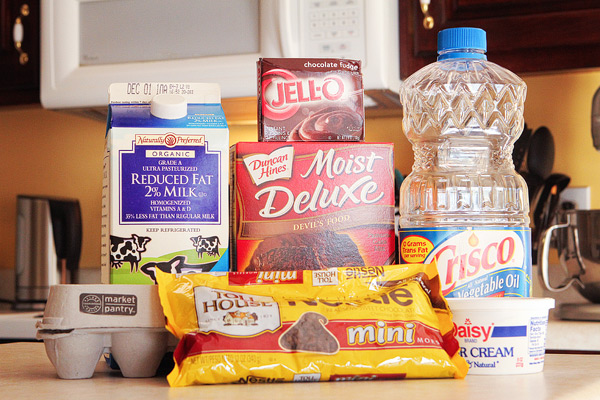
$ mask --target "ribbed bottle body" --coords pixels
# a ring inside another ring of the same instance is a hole
[[[411,174],[403,182],[400,195],[400,227],[418,227],[444,225],[470,225],[529,226],[529,207],[526,182],[515,170],[512,160],[513,145],[522,131],[526,85],[518,76],[499,66],[484,60],[453,59],[434,63],[419,71],[405,81],[401,90],[401,101],[404,107],[403,127],[407,137],[412,144],[415,160]]]

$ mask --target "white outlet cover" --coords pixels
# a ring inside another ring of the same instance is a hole
[[[591,192],[590,187],[568,187],[562,192],[560,196],[560,200],[561,204],[568,201],[575,204],[576,209],[586,210],[591,208]]]

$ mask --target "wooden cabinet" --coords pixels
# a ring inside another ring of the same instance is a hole
[[[39,34],[39,0],[0,0],[0,106],[33,103],[39,102],[40,41]],[[22,27],[23,37],[20,50],[15,46],[14,37],[14,26],[20,22]]]
[[[600,1],[594,0],[431,0],[429,10],[435,25],[430,31],[423,27],[423,14],[421,10],[419,0],[400,0],[400,53],[401,77],[405,78],[420,68],[436,60],[437,38],[438,31],[445,28],[463,26],[473,26],[486,30],[488,41],[488,59],[519,74],[528,73],[565,70],[596,67],[600,66]]]

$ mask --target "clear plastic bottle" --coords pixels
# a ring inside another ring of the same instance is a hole
[[[524,179],[515,171],[512,159],[513,146],[524,127],[523,114],[527,86],[516,74],[486,60],[486,32],[477,28],[452,28],[440,32],[438,36],[438,60],[416,72],[404,81],[400,91],[400,99],[404,110],[403,129],[413,148],[415,159],[412,172],[405,178],[400,189],[400,229],[399,250],[401,263],[437,262],[443,291],[446,297],[531,296],[531,241],[530,237],[528,191]]]

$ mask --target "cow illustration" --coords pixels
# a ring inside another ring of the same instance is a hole
[[[201,235],[194,237],[189,238],[193,243],[199,258],[202,258],[203,254],[205,253],[210,256],[219,256],[219,249],[220,241],[218,236],[201,237],[203,236]]]
[[[166,262],[149,262],[142,265],[140,269],[142,273],[148,276],[156,284],[156,270],[158,269],[164,272],[175,274],[187,274],[211,271],[217,261],[214,261],[201,264],[186,264],[186,256],[182,255],[179,255]]]
[[[146,244],[151,241],[151,237],[145,237],[132,234],[131,238],[124,238],[110,235],[111,246],[110,251],[110,263],[112,268],[121,268],[125,262],[129,262],[131,272],[137,272],[139,263],[142,257],[141,254],[146,251]]]

